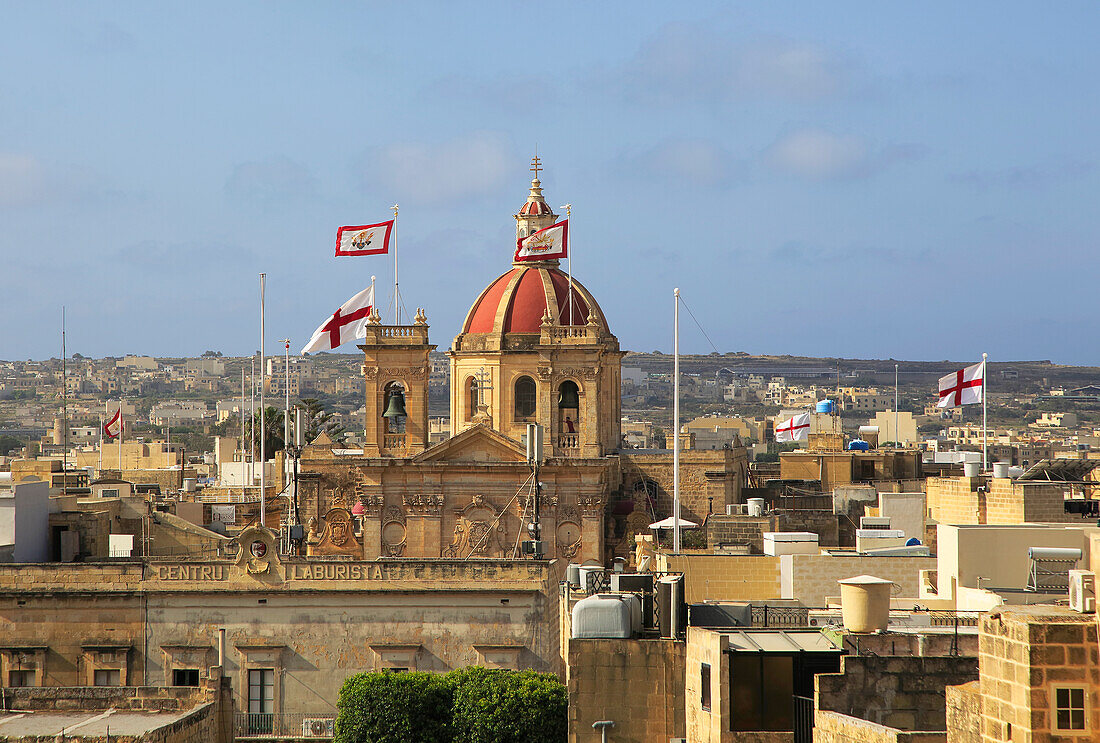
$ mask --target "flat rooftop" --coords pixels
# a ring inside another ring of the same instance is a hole
[[[193,710],[169,712],[152,712],[106,710],[108,711],[68,712],[40,711],[17,712],[7,712],[0,714],[0,737],[19,738],[27,736],[76,736],[105,737],[108,733],[113,736],[139,736],[175,722],[190,714]]]

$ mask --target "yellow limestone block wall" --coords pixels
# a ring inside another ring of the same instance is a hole
[[[763,555],[660,554],[657,560],[658,570],[684,573],[686,601],[690,603],[711,600],[742,601],[775,598],[781,597],[779,557]]]

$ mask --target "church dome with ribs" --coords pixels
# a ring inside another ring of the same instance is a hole
[[[592,294],[574,278],[572,284],[572,314],[569,299],[570,293],[568,276],[557,268],[554,261],[518,265],[492,282],[480,295],[467,315],[462,333],[540,333],[544,315],[549,311],[553,325],[566,326],[585,326],[591,318],[605,332],[610,332],[603,313]]]

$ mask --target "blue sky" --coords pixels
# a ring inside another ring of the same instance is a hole
[[[1094,3],[656,3],[102,3],[0,2],[0,311],[0,359],[56,357],[61,306],[67,306],[69,350],[89,355],[194,355],[211,348],[237,356],[258,348],[258,272],[268,273],[268,349],[285,336],[299,349],[322,319],[377,274],[381,286],[392,282],[392,263],[384,258],[333,258],[336,227],[385,219],[398,201],[402,295],[408,311],[425,306],[436,344],[447,348],[479,290],[510,266],[515,212],[525,199],[535,146],[544,162],[543,185],[551,205],[574,204],[571,238],[575,276],[596,294],[624,348],[671,350],[672,288],[676,285],[720,351],[911,359],[1040,359],[1100,365],[1100,316],[1091,303],[1098,265],[1098,12]],[[713,350],[686,318],[681,347],[687,353]]]

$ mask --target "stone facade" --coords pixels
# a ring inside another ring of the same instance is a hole
[[[684,697],[685,642],[671,640],[575,639],[570,641],[568,651],[569,743],[585,743],[599,739],[599,733],[592,728],[592,723],[599,720],[613,720],[616,726],[609,730],[609,740],[624,743],[646,743],[684,736],[684,707],[679,703]]]
[[[1078,614],[1061,607],[1037,605],[996,610],[982,617],[980,628],[979,682],[956,690],[949,698],[951,719],[964,721],[961,725],[948,730],[951,743],[992,743],[996,741],[1010,741],[1083,743],[1096,740],[1100,732],[1100,662],[1098,658],[1096,614]],[[1080,691],[1074,700],[1062,698],[1081,713],[1058,715],[1059,697],[1070,689]],[[980,729],[967,719],[977,713]]]
[[[1067,514],[1064,508],[1065,492],[1059,484],[1033,481],[1015,481],[1008,478],[983,477],[940,477],[927,479],[927,503],[931,518],[940,523],[955,524],[984,524],[1059,523],[1080,522],[1080,518],[1074,514]]]
[[[898,595],[911,597],[919,595],[921,584],[920,575],[922,570],[935,570],[938,560],[934,557],[906,556],[876,556],[848,553],[846,554],[786,555],[780,557],[782,598],[798,599],[808,606],[820,607],[825,605],[827,596],[839,598],[840,588],[837,581],[859,575],[866,574],[893,581],[899,585]]]
[[[707,600],[726,601],[747,601],[777,598],[781,595],[779,557],[756,555],[667,554],[660,553],[657,560],[657,571],[684,572],[684,586],[686,601],[690,603]]]
[[[440,671],[474,665],[561,671],[557,629],[557,587],[546,562],[486,560],[423,560],[333,561],[278,557],[270,534],[254,528],[241,534],[236,560],[124,562],[70,565],[54,564],[0,565],[0,669],[6,682],[10,668],[33,668],[43,686],[92,686],[96,670],[116,669],[123,686],[170,685],[174,669],[198,669],[201,678],[217,663],[218,629],[226,629],[225,675],[231,678],[238,710],[246,703],[248,669],[274,668],[276,711],[290,713],[331,712],[344,677],[359,671],[395,668]]]
[[[972,657],[914,657],[866,655],[843,657],[839,674],[818,674],[815,683],[816,712],[835,712],[899,730],[939,732],[942,737],[946,735],[945,691],[947,687],[976,680],[978,671],[978,660]],[[831,742],[847,738],[826,736],[821,739]]]

